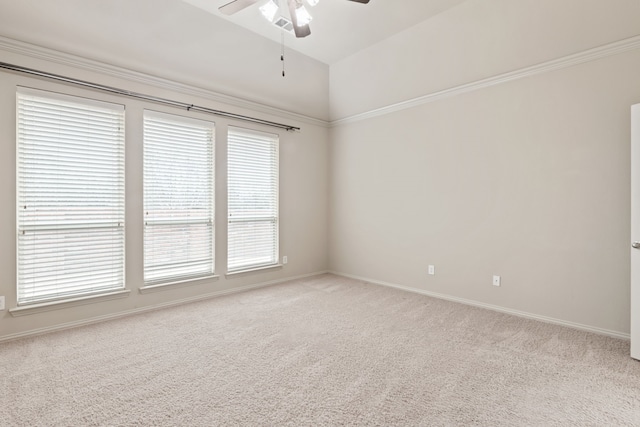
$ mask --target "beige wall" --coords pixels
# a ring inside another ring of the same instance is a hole
[[[553,71],[549,71],[368,119],[346,121],[331,130],[331,157],[330,268],[337,272],[529,314],[625,336],[629,332],[630,134],[630,105],[640,102],[640,49]],[[441,15],[434,21],[346,60],[331,70],[333,117],[347,116],[449,87],[455,82],[464,83],[535,64],[529,60],[549,60],[640,33],[640,22],[625,15],[638,9],[640,2],[588,2],[596,11],[576,9],[585,22],[561,11],[565,27],[526,25],[526,15],[537,25],[542,18],[555,22],[553,2],[490,2],[496,15],[471,12],[489,7],[486,2],[470,1]],[[373,69],[352,86],[345,82],[356,80],[354,70],[366,69],[374,58],[386,58],[420,51],[425,54],[415,56],[417,71],[399,67],[399,77],[388,85],[401,88],[398,95],[384,83],[390,76],[386,65]],[[463,72],[450,64],[465,64],[465,55],[471,51],[492,52],[499,33],[506,39],[499,42],[513,46],[503,53],[521,51],[519,57],[475,58],[483,69]],[[468,29],[475,35],[457,41],[461,52],[430,56],[430,47]],[[539,35],[541,47],[529,53],[531,33]],[[438,39],[412,38],[417,34],[430,35],[438,29]],[[493,274],[502,276],[502,287],[491,286]],[[427,265],[435,264],[436,276],[427,275]],[[594,20],[597,11],[603,12],[599,26]],[[438,68],[435,75],[424,64],[429,63]],[[401,39],[404,53],[394,53]],[[382,93],[370,90],[379,81]],[[368,96],[358,96],[368,86]]]
[[[220,41],[236,32],[228,23],[220,21],[210,55],[191,63],[196,48],[188,43],[202,35],[210,22],[181,2],[115,2],[88,9],[79,0],[63,0],[34,22],[28,15],[36,0],[17,2],[1,0],[0,34],[277,107],[321,120],[278,112],[234,98],[199,97],[118,77],[118,72],[87,71],[62,54],[48,61],[46,49],[34,58],[18,49],[0,49],[0,60],[146,93],[301,126],[302,133],[281,133],[281,255],[289,256],[289,264],[281,270],[225,279],[225,129],[228,124],[246,124],[205,116],[217,124],[217,269],[221,279],[144,295],[136,291],[142,284],[142,201],[140,116],[144,107],[171,112],[173,110],[0,71],[0,295],[6,296],[9,308],[15,306],[15,87],[19,84],[127,104],[127,286],[132,292],[128,298],[19,317],[0,311],[0,338],[134,311],[227,290],[331,269],[338,272],[625,335],[629,329],[629,106],[640,101],[640,50],[635,49],[366,119],[341,121],[330,131],[320,121],[330,116],[339,120],[442,90],[640,35],[640,3],[636,0],[491,0],[471,0],[332,66],[330,70],[315,61],[296,57],[287,79],[273,78],[266,63],[276,45],[242,31],[234,39],[235,50],[224,55]],[[118,12],[125,7],[149,12],[150,33],[141,34],[132,23],[122,21],[122,32],[110,39],[87,27],[86,40],[65,32],[64,26],[47,27],[47,17],[63,19],[66,10],[104,15],[106,22],[138,15]],[[172,14],[194,22],[187,34],[161,34]],[[146,56],[135,55],[151,39],[162,43],[151,45]],[[503,276],[501,288],[490,286],[493,273]],[[163,57],[164,48],[172,49],[178,60]],[[436,265],[436,276],[427,275],[428,264]]]
[[[16,203],[15,184],[16,180],[15,107],[16,87],[19,85],[126,104],[126,288],[132,291],[127,298],[89,304],[18,317],[13,317],[8,310],[0,311],[0,340],[35,331],[111,316],[191,298],[196,298],[221,291],[320,272],[327,270],[328,140],[328,129],[309,121],[301,121],[292,116],[275,116],[214,102],[210,100],[124,80],[7,52],[0,52],[0,61],[9,62],[64,75],[72,75],[86,80],[208,107],[245,114],[302,127],[301,133],[293,133],[207,115],[190,114],[184,111],[151,104],[6,72],[0,71],[0,234],[0,295],[4,295],[9,309],[16,306]],[[142,286],[142,114],[144,108],[201,118],[216,123],[216,272],[220,277],[218,281],[203,280],[190,285],[142,295],[137,289]],[[280,256],[287,255],[289,263],[281,269],[259,273],[252,273],[229,279],[225,279],[226,264],[226,128],[230,124],[279,133],[280,139]]]

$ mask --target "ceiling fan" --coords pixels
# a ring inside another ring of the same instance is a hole
[[[309,23],[311,20],[311,16],[305,8],[302,0],[283,0],[287,2],[289,12],[294,31],[297,38],[302,38],[311,34]],[[231,15],[252,5],[257,3],[262,0],[233,0],[219,7],[219,11],[226,15]],[[261,11],[269,21],[272,21],[279,9],[279,0],[270,0],[260,8]],[[359,3],[367,4],[370,0],[347,0]],[[318,3],[319,0],[305,0],[312,6]]]

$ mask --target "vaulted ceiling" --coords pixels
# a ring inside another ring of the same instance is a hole
[[[371,0],[367,5],[345,0],[320,0],[318,4],[308,8],[314,18],[311,24],[311,35],[303,39],[297,39],[290,33],[285,33],[285,45],[326,64],[331,64],[369,46],[434,16],[461,3],[466,0]],[[269,22],[261,15],[258,7],[268,2],[263,0],[230,16],[220,13],[218,8],[232,0],[183,0],[183,1],[277,42],[282,41],[282,30]],[[285,7],[284,16],[288,18]]]
[[[329,119],[329,93],[330,67],[351,55],[459,5],[467,0],[371,0],[367,5],[343,0],[322,0],[312,8],[311,36],[298,40],[290,33],[283,34],[286,53],[286,78],[282,78],[282,65],[280,58],[282,31],[261,17],[259,9],[264,0],[232,16],[223,16],[217,8],[231,0],[66,0],[46,1],[38,0],[0,0],[0,46],[4,37],[119,67],[191,85],[233,97],[323,120]],[[84,78],[82,74],[74,71],[75,77]],[[7,54],[0,52],[0,61]]]

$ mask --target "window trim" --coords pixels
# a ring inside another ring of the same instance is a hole
[[[125,296],[130,293],[126,288],[126,151],[126,108],[124,104],[116,102],[99,100],[79,95],[74,95],[17,85],[15,95],[15,122],[16,166],[15,170],[16,182],[15,195],[16,199],[16,216],[15,220],[16,232],[16,285],[16,307],[8,311],[14,316],[18,316],[22,313],[28,314],[82,304],[102,299],[107,300]],[[121,235],[120,253],[121,259],[119,285],[110,287],[95,287],[83,291],[73,292],[69,291],[66,295],[54,295],[20,301],[20,268],[21,263],[20,250],[20,235],[22,230],[45,231],[51,229],[61,229],[54,226],[30,225],[21,222],[20,208],[21,204],[21,184],[26,177],[21,169],[19,157],[23,149],[20,130],[21,96],[39,98],[53,103],[58,102],[87,107],[88,111],[92,108],[109,110],[118,114],[120,127],[115,135],[118,145],[113,154],[120,159],[117,168],[118,172],[112,177],[115,181],[119,181],[117,203],[121,205],[118,213],[119,219],[115,221],[104,221],[100,223],[82,222],[74,225],[81,225],[77,228],[72,224],[66,224],[62,229],[69,230],[82,230],[103,228],[107,229],[118,230]]]
[[[247,273],[258,272],[273,269],[281,268],[283,266],[279,263],[280,243],[280,135],[278,134],[255,130],[237,126],[229,125],[227,131],[227,210],[226,214],[227,228],[227,271],[224,277],[232,277]],[[229,148],[232,132],[248,135],[269,140],[274,144],[275,153],[273,157],[275,162],[275,202],[276,214],[274,217],[254,218],[234,219],[233,222],[238,222],[275,221],[275,246],[274,261],[271,263],[259,264],[249,264],[243,265],[233,268],[229,267],[230,250],[229,227],[232,221],[230,217],[229,188],[229,175],[230,165]]]
[[[143,132],[142,140],[143,148],[142,186],[143,190],[142,196],[143,200],[142,243],[143,256],[142,261],[142,285],[139,289],[140,293],[147,293],[167,289],[178,285],[187,284],[209,279],[217,280],[216,269],[216,162],[216,123],[212,121],[171,113],[162,112],[145,108],[143,111],[141,124]],[[211,256],[210,260],[211,270],[207,272],[190,275],[164,277],[152,280],[146,280],[146,256],[147,252],[146,237],[146,232],[148,225],[146,200],[147,196],[145,158],[147,143],[145,130],[147,118],[187,125],[191,125],[211,129],[211,156],[209,163],[211,176],[210,211],[210,218],[205,221],[157,221],[155,225],[166,225],[211,224]]]

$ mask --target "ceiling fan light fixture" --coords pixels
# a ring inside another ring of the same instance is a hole
[[[304,6],[305,5],[299,5],[301,6],[297,7],[295,12],[296,14],[297,25],[300,27],[304,26],[309,24],[313,18],[312,17]]]
[[[287,30],[292,28],[296,38],[305,38],[311,34],[309,23],[313,19],[311,15],[305,7],[305,4],[311,7],[316,6],[320,0],[287,0],[283,2],[280,0],[225,0],[227,3],[217,8],[224,15],[232,15],[251,6],[261,4],[263,5],[259,9],[266,19],[278,26]],[[367,4],[371,0],[343,0],[363,4]],[[285,24],[283,20],[284,14],[290,19],[286,20],[291,24]],[[280,8],[280,4],[287,5]]]
[[[277,13],[279,9],[279,5],[273,0],[269,0],[268,2],[259,8],[262,14],[268,21],[273,22],[274,18]]]

